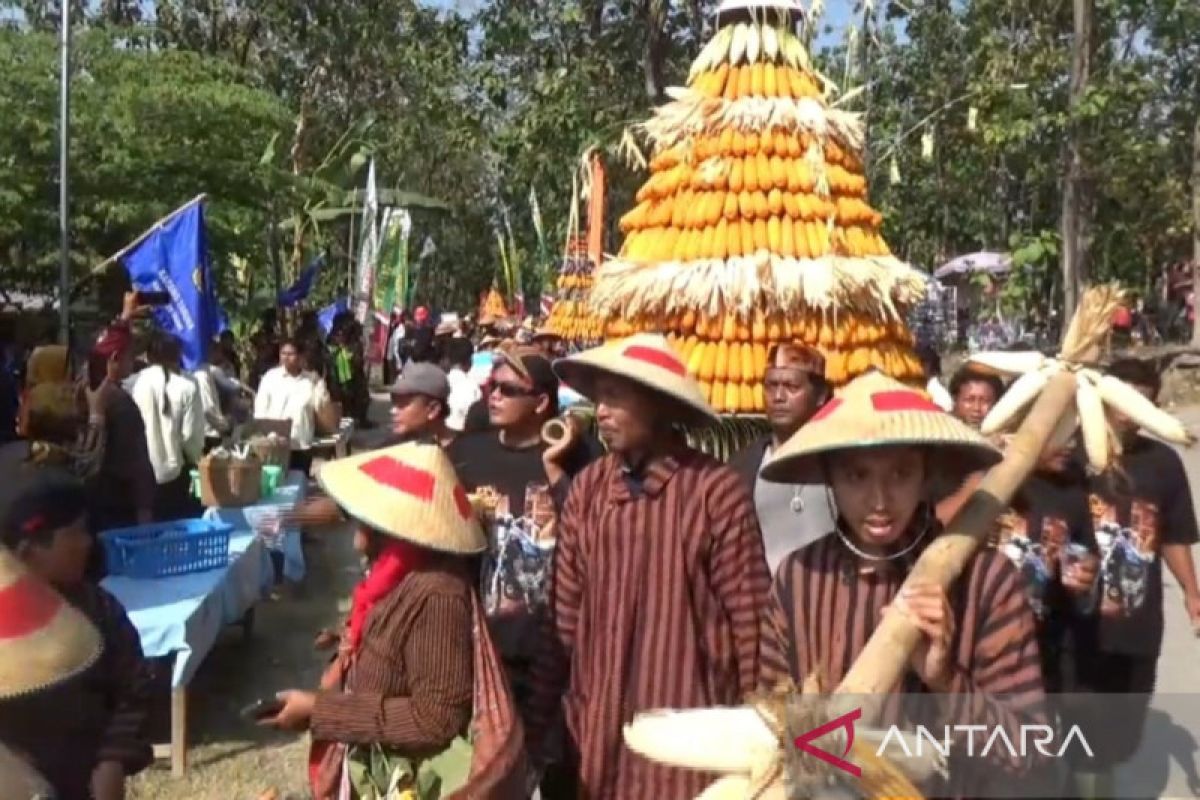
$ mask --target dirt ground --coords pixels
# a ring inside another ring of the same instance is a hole
[[[313,637],[322,627],[336,627],[348,612],[350,591],[360,576],[360,565],[353,551],[349,531],[343,527],[306,535],[305,552],[308,573],[302,584],[285,586],[257,607],[252,633],[248,638],[240,627],[227,630],[204,661],[189,688],[188,726],[190,739],[188,772],[182,779],[172,778],[168,761],[160,760],[130,781],[129,800],[184,798],[188,800],[297,800],[310,797],[306,777],[307,737],[258,728],[242,719],[239,711],[257,700],[288,688],[314,689],[327,657],[312,648]],[[156,741],[168,741],[167,689],[163,686],[161,714],[155,725]],[[354,450],[369,449],[382,430],[357,435]],[[377,403],[372,416],[383,417],[384,405]]]

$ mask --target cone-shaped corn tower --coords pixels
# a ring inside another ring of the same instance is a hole
[[[586,241],[575,239],[568,243],[568,248],[560,267],[556,285],[556,300],[547,324],[550,331],[561,337],[574,349],[581,349],[597,345],[602,338],[603,326],[599,318],[591,312],[588,306],[588,295],[593,284],[594,267],[588,255]]]
[[[916,381],[922,373],[902,314],[923,295],[924,276],[892,256],[880,234],[881,216],[869,204],[862,162],[863,132],[858,116],[828,105],[824,79],[813,69],[795,29],[801,14],[790,0],[727,0],[719,13],[719,30],[693,63],[687,88],[670,90],[672,99],[642,126],[652,149],[651,176],[636,195],[637,205],[620,219],[626,239],[618,255],[599,268],[590,298],[593,309],[605,319],[607,337],[654,329],[668,334],[717,410],[728,413],[762,411],[761,381],[771,343],[796,339],[820,348],[826,356],[828,378],[836,387],[875,366],[902,380]]]
[[[509,312],[503,297],[494,284],[487,293],[481,297],[478,314],[479,319],[503,320],[509,318]]]

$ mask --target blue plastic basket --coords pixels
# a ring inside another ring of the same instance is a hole
[[[229,540],[234,526],[218,522],[195,519],[151,524],[105,531],[98,536],[105,550],[108,573],[136,579],[151,579],[181,575],[225,567],[229,561]]]

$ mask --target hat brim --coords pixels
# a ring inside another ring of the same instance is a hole
[[[939,477],[964,477],[969,474],[989,469],[1003,459],[1002,454],[994,448],[973,443],[953,442],[932,438],[868,439],[850,444],[840,443],[808,449],[802,453],[784,454],[764,464],[758,474],[768,482],[791,484],[822,484],[827,482],[826,464],[828,459],[840,453],[855,452],[892,447],[909,447],[926,449],[932,454],[931,471]]]
[[[666,390],[634,375],[618,371],[581,360],[577,357],[555,361],[553,368],[560,379],[574,391],[595,402],[595,385],[598,378],[605,377],[613,377],[634,383],[670,404],[676,411],[680,421],[691,427],[700,427],[710,425],[718,421],[719,417],[707,406],[699,405],[688,398]]]
[[[487,542],[477,522],[449,538],[442,532],[443,538],[435,538],[428,529],[416,534],[407,528],[401,528],[389,513],[392,509],[388,503],[369,502],[366,493],[372,491],[365,481],[357,480],[350,470],[332,470],[328,468],[338,462],[330,462],[319,471],[317,476],[318,484],[327,495],[352,518],[387,536],[399,539],[422,548],[448,555],[471,556],[484,552],[487,548]],[[410,528],[424,528],[428,527],[414,524]]]

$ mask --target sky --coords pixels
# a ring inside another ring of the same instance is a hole
[[[853,15],[855,0],[826,0],[826,9],[822,23],[835,29],[831,38],[833,42],[840,40],[842,33]],[[478,9],[487,0],[422,0],[427,4],[438,8],[455,9],[465,13]],[[554,0],[544,0],[549,3]]]

